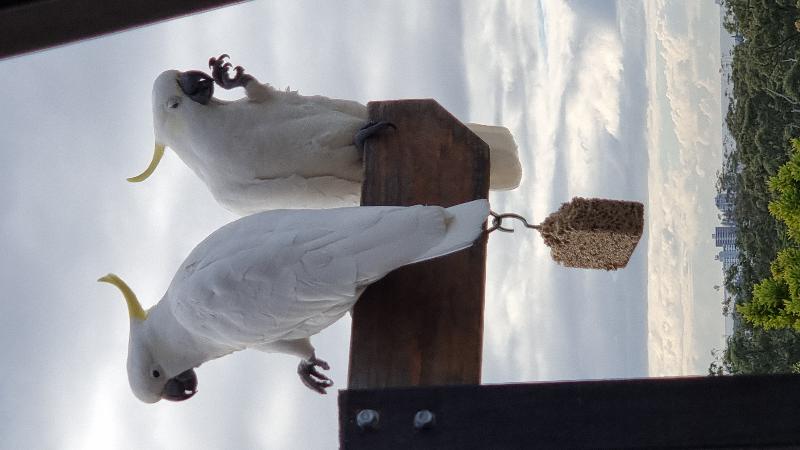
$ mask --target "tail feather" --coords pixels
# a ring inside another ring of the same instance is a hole
[[[445,237],[441,242],[413,261],[418,262],[446,255],[470,247],[483,231],[483,226],[489,214],[489,202],[485,199],[480,199],[450,207],[445,209],[447,215],[446,224],[447,229]]]
[[[470,123],[466,126],[488,144],[490,148],[490,163],[491,167],[490,178],[490,189],[495,190],[511,190],[519,186],[522,176],[522,170],[519,158],[517,145],[511,133],[507,128],[500,126],[492,126]]]

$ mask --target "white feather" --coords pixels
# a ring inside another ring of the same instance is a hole
[[[353,144],[354,135],[367,121],[366,107],[356,102],[317,96],[303,96],[293,92],[279,91],[254,79],[246,85],[247,97],[231,102],[212,99],[206,106],[192,101],[181,90],[176,81],[181,72],[171,70],[163,73],[156,79],[153,89],[153,111],[156,142],[169,147],[202,179],[218,202],[228,209],[243,215],[275,208],[313,208],[358,205],[363,171],[359,152]],[[469,128],[490,144],[491,168],[490,182],[492,189],[513,189],[520,184],[521,172],[516,143],[507,128],[469,124]],[[176,98],[181,100],[176,108],[171,108]]]
[[[144,354],[159,355],[161,365],[177,373],[228,353],[245,348],[287,352],[306,357],[314,350],[306,339],[332,324],[351,309],[366,286],[399,267],[450,253],[470,246],[481,233],[489,208],[487,200],[477,200],[449,208],[435,206],[342,208],[321,210],[277,210],[251,215],[224,226],[210,235],[194,249],[181,265],[162,300],[150,310],[144,327],[131,337],[131,341],[154,347]]]

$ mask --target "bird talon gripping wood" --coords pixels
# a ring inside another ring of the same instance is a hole
[[[386,121],[382,121],[376,122],[370,121],[359,130],[354,137],[354,143],[363,159],[364,147],[365,142],[371,137],[382,132],[388,128],[391,128],[397,131],[397,127],[393,123]]]

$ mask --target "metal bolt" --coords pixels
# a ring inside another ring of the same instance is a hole
[[[359,428],[363,430],[372,430],[377,429],[378,424],[379,420],[379,414],[377,411],[370,409],[364,409],[359,411],[356,417],[356,422]]]
[[[432,428],[435,424],[435,414],[429,410],[421,410],[415,413],[414,420],[414,425],[415,429],[419,430],[423,430]]]

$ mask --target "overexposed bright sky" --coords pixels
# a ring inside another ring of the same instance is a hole
[[[646,208],[645,234],[628,267],[616,272],[587,271],[556,266],[536,233],[494,234],[490,240],[484,351],[485,383],[704,374],[713,348],[722,348],[721,305],[713,287],[722,278],[710,235],[715,223],[714,174],[721,161],[719,7],[711,0],[683,1],[408,1],[307,1],[257,1],[0,62],[0,94],[5,106],[0,126],[0,167],[4,168],[0,230],[0,283],[3,287],[0,318],[0,432],[8,448],[270,448],[325,449],[337,446],[336,393],[317,395],[298,382],[294,357],[245,351],[205,364],[197,370],[200,392],[188,402],[144,405],[129,390],[125,368],[129,319],[117,292],[95,280],[110,271],[124,277],[147,308],[159,300],[181,261],[208,233],[236,218],[215,203],[203,184],[170,152],[152,177],[140,185],[124,182],[149,162],[153,144],[150,92],[154,78],[165,69],[205,70],[208,57],[226,53],[262,81],[301,92],[362,101],[432,96],[463,121],[507,125],[515,135],[525,173],[522,186],[514,192],[492,194],[493,209],[520,213],[538,222],[576,195],[643,201]],[[350,318],[345,318],[313,340],[319,356],[329,361],[336,388],[345,388]],[[221,94],[230,99],[242,92]]]

